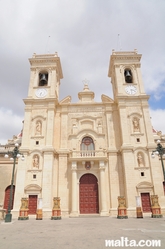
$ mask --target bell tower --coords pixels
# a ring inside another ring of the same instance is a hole
[[[58,102],[59,96],[59,91],[60,81],[63,77],[61,65],[60,60],[57,53],[53,54],[40,55],[36,55],[34,52],[32,59],[31,57],[29,60],[31,67],[30,83],[29,87],[28,98],[40,99],[45,98],[55,98]]]
[[[24,99],[25,107],[24,123],[21,149],[26,158],[24,165],[18,163],[18,168],[14,207],[15,211],[19,209],[21,197],[25,196],[29,199],[34,196],[43,200],[42,206],[45,211],[50,213],[52,206],[52,195],[53,187],[52,180],[55,151],[54,144],[56,111],[59,99],[59,91],[60,81],[63,77],[60,59],[56,53],[52,54],[39,55],[33,54],[32,58],[29,59],[30,65],[30,81],[27,99]],[[34,209],[29,212],[33,213]]]
[[[128,97],[147,96],[145,92],[140,69],[141,65],[140,61],[142,55],[138,53],[136,49],[134,51],[130,52],[116,52],[113,50],[110,60],[110,65],[108,75],[111,79],[113,90],[115,100],[118,101],[121,97],[128,96]]]
[[[116,135],[116,139],[117,149],[120,154],[120,160],[122,161],[122,165],[124,174],[123,176],[125,184],[125,194],[127,201],[127,206],[134,207],[134,200],[129,197],[132,196],[136,196],[137,192],[134,186],[136,180],[139,176],[135,170],[138,165],[139,155],[142,155],[145,162],[145,166],[148,166],[150,161],[150,151],[154,144],[153,134],[149,111],[149,107],[148,102],[149,96],[145,92],[141,74],[141,54],[138,54],[137,50],[126,52],[122,51],[118,52],[112,51],[112,54],[110,58],[110,63],[108,75],[111,79],[113,90],[115,105],[115,114],[118,118],[119,122],[119,131]],[[145,174],[150,174],[149,171]]]
[[[28,98],[24,99],[25,107],[25,116],[23,134],[22,143],[22,147],[34,149],[32,148],[37,146],[37,148],[49,147],[53,147],[54,126],[54,122],[56,110],[56,106],[59,100],[59,93],[60,81],[63,77],[60,59],[56,53],[52,54],[39,55],[33,54],[32,58],[29,59],[30,65],[30,80],[28,94]]]
[[[131,134],[134,133],[135,129],[133,125],[135,125],[135,121],[137,121],[139,129],[139,134],[138,141],[145,140],[149,144],[153,144],[153,139],[152,128],[150,119],[148,102],[149,96],[145,93],[144,86],[142,79],[141,70],[141,64],[140,62],[142,54],[138,54],[137,50],[126,52],[117,52],[113,51],[110,59],[110,63],[108,75],[111,79],[112,84],[115,103],[116,103],[120,118],[121,133],[122,141],[122,146],[128,145],[131,146],[133,141]]]

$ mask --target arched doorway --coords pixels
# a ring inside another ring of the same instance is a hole
[[[4,206],[4,209],[8,210],[10,196],[10,192],[11,186],[12,185],[8,186],[5,190]],[[11,205],[11,211],[13,209],[14,197],[15,190],[15,186],[13,184],[12,202]]]
[[[99,209],[98,192],[98,185],[97,178],[92,174],[84,174],[80,179],[80,189],[79,187],[80,193],[80,214],[86,214],[99,213]]]

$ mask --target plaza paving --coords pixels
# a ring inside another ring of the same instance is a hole
[[[130,240],[137,240],[135,241],[144,240],[161,240],[161,247],[156,247],[158,248],[165,248],[165,218],[155,219],[147,217],[142,219],[130,218],[121,220],[113,217],[84,217],[82,218],[64,218],[61,220],[49,220],[51,219],[35,220],[33,217],[26,221],[13,220],[11,223],[5,223],[0,220],[0,249],[88,249],[86,248],[94,249],[117,248],[126,248],[124,247],[105,247],[105,240],[118,240],[122,237],[126,237]],[[155,248],[155,247],[149,247],[145,246],[141,248]],[[130,247],[134,249],[138,247]]]

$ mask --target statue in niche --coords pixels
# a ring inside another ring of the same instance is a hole
[[[39,156],[38,155],[34,155],[33,160],[33,167],[35,168],[39,168]]]
[[[36,123],[36,127],[35,134],[37,135],[41,135],[42,130],[42,126],[41,121],[37,121]]]
[[[136,132],[140,132],[139,119],[138,118],[134,118],[132,122],[133,122],[133,131]]]
[[[143,157],[141,153],[138,153],[137,158],[139,168],[140,167],[144,167],[144,162]]]

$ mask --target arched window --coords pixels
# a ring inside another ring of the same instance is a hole
[[[84,137],[82,140],[80,148],[80,150],[87,151],[91,151],[95,150],[93,139],[90,137]]]

